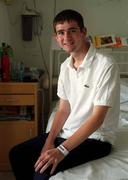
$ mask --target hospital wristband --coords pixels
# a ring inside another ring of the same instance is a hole
[[[69,153],[69,151],[61,144],[56,148],[65,156],[67,156]]]

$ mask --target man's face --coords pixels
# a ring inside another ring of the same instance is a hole
[[[64,49],[67,53],[71,53],[74,52],[79,51],[83,44],[83,42],[85,42],[86,31],[83,27],[83,31],[82,29],[81,31],[76,21],[66,21],[62,23],[58,23],[56,26],[56,34],[55,36],[57,41],[62,49]]]

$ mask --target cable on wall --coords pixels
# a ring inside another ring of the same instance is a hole
[[[41,27],[37,29],[36,34],[37,35],[40,48],[41,52],[41,56],[43,61],[43,63],[46,73],[45,73],[43,81],[45,82],[43,82],[43,86],[45,89],[49,89],[50,77],[47,65],[45,59],[43,50],[40,36],[41,34],[42,28],[43,30],[43,24],[42,26],[43,22],[42,24],[41,21],[43,18],[39,17],[41,18],[36,17],[38,18],[35,18],[35,27]],[[37,1],[33,0],[34,8],[36,11],[37,9],[36,2]]]

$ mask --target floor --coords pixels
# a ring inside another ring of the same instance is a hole
[[[15,180],[15,179],[12,172],[0,172],[0,180]]]

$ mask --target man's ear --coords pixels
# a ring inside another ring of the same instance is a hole
[[[82,31],[85,35],[86,37],[87,31],[86,27],[85,26],[82,30]]]
[[[55,32],[52,36],[52,45],[50,45],[54,48],[52,49],[57,48],[57,49],[61,47],[59,47],[58,39],[56,35],[56,34]]]

